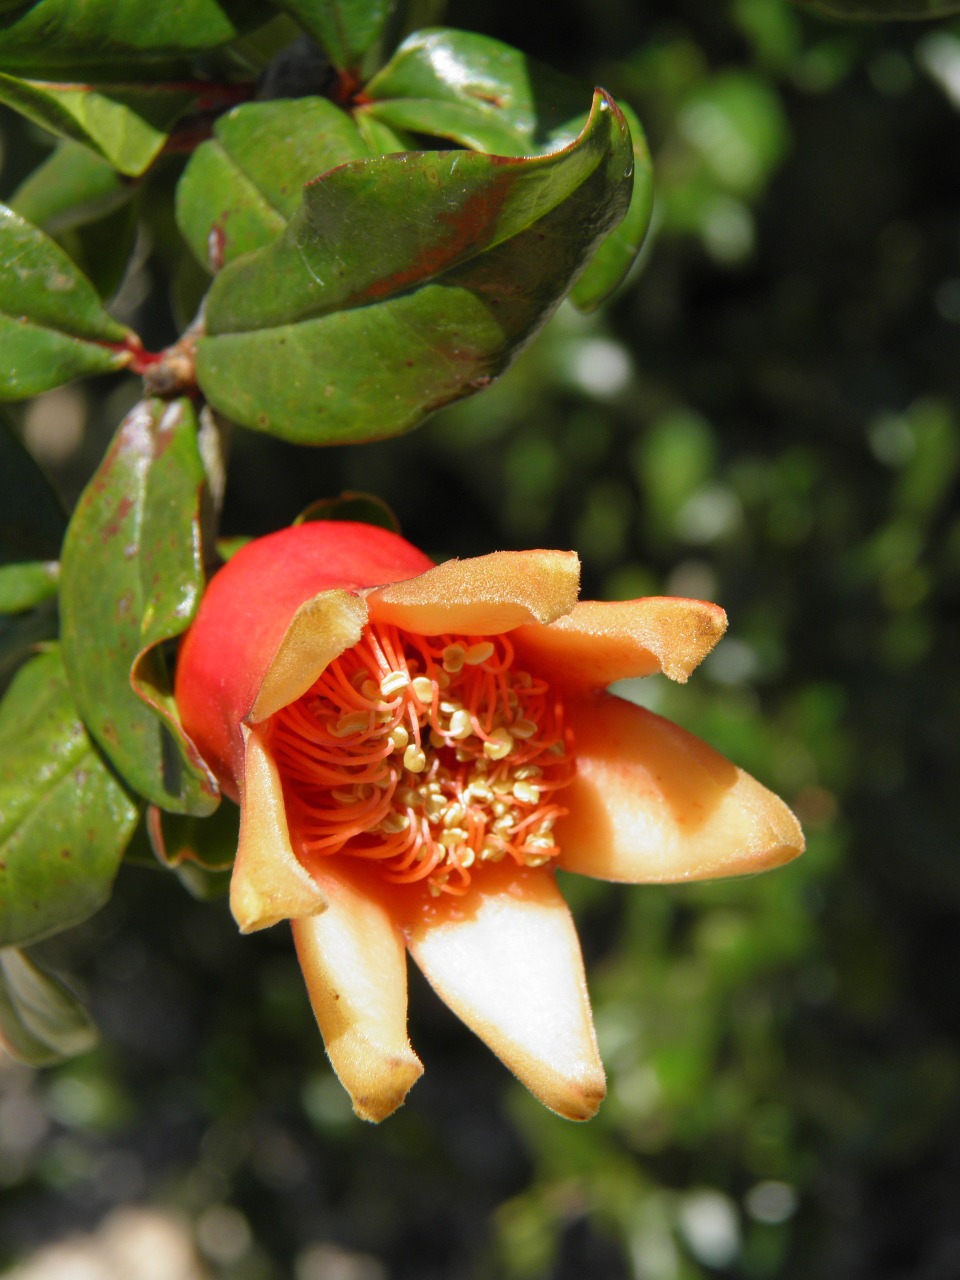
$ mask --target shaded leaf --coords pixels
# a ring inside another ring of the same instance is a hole
[[[98,1037],[93,1021],[73,992],[58,978],[38,966],[23,952],[15,948],[0,949],[0,1043],[16,1060],[35,1067],[50,1065],[88,1051],[96,1044]]]
[[[178,4],[145,4],[138,0],[34,0],[0,15],[0,65],[19,73],[88,66],[102,67],[112,64],[129,72],[130,61],[150,63],[222,45],[265,19],[262,0],[178,0]]]
[[[586,128],[571,146],[541,158],[515,159],[464,152],[406,153],[342,166],[306,188],[301,209],[278,241],[224,269],[211,288],[207,312],[208,335],[197,344],[197,378],[212,404],[234,420],[296,441],[321,443],[382,437],[411,428],[429,411],[484,386],[498,374],[555,309],[603,236],[622,218],[630,198],[633,153],[624,119],[607,95],[598,93]]]
[[[177,223],[198,261],[213,273],[240,255],[265,246],[281,234],[300,204],[303,185],[337,165],[367,156],[370,152],[349,115],[324,98],[308,98],[244,104],[217,121],[213,138],[196,149],[177,188]]]
[[[832,16],[868,20],[935,19],[960,12],[960,0],[795,0],[805,7],[811,8]]]
[[[648,146],[640,121],[630,107],[621,102],[619,106],[629,125],[634,154],[634,186],[629,207],[622,221],[602,242],[570,294],[571,302],[582,311],[590,311],[599,306],[624,279],[635,261],[644,242],[650,225],[654,199],[653,168]]]
[[[113,298],[123,281],[135,249],[138,229],[138,209],[136,204],[128,202],[97,220],[88,222],[61,233],[59,240],[61,244],[95,287],[99,295],[106,300]]]
[[[40,166],[32,172],[16,190],[8,203],[15,212],[51,236],[104,216],[130,199],[136,186],[121,177],[107,160],[81,143],[63,139]]]
[[[91,147],[123,174],[138,175],[148,168],[162,148],[175,121],[197,103],[197,93],[181,86],[157,85],[134,86],[120,85],[93,88],[89,85],[53,84],[27,80],[0,73],[0,101],[59,136],[73,139]]]
[[[182,634],[194,616],[204,584],[199,530],[205,474],[197,442],[197,422],[190,400],[140,402],[127,416],[100,468],[79,501],[64,543],[61,605],[65,662],[78,705],[94,737],[132,787],[155,803],[174,811],[204,813],[217,806],[217,789],[197,753],[180,729],[162,642]]]
[[[337,68],[358,68],[364,54],[380,41],[397,5],[397,0],[278,0],[279,5],[293,16],[304,29],[317,40]]]
[[[230,802],[223,802],[212,816],[205,818],[166,814],[152,806],[147,813],[147,831],[154,854],[164,866],[172,870],[191,895],[202,900],[221,897],[228,892],[233,864],[239,841],[239,808]]]
[[[2,480],[3,499],[0,503],[0,564],[28,560],[55,560],[58,556],[67,521],[66,513],[44,474],[22,443],[5,417],[0,414],[0,476]]]
[[[0,566],[0,613],[21,613],[56,595],[59,581],[59,563],[54,562],[30,562]]]
[[[323,520],[342,521],[352,521],[379,526],[397,533],[401,532],[399,520],[391,507],[377,496],[361,492],[346,491],[337,497],[319,500],[311,504],[294,520],[294,524]]]
[[[59,650],[53,647],[30,660],[17,674],[0,707],[0,946],[24,945],[86,919],[106,901],[121,857],[138,819],[136,804],[106,766],[87,735],[66,680]]]
[[[105,373],[124,367],[132,358],[133,335],[109,316],[92,286],[67,255],[48,236],[6,207],[0,204],[0,342],[5,356],[0,365],[0,399],[18,399],[37,394],[84,374]]]

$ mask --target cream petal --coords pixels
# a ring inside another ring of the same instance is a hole
[[[504,1062],[543,1104],[568,1119],[585,1120],[595,1113],[605,1093],[605,1079],[596,1044],[578,937],[568,908],[548,871],[524,871],[505,865],[483,867],[464,898],[441,900],[408,923],[407,940],[412,956],[440,997]]]
[[[579,561],[574,552],[537,550],[513,552],[497,552],[471,559],[447,561],[416,577],[375,589],[366,597],[372,620],[393,625],[424,635],[452,632],[467,634],[498,634],[527,623],[549,623],[571,610],[576,602],[579,585]]]
[[[367,608],[362,598],[345,590],[330,590],[304,602],[297,608],[267,669],[248,717],[249,723],[259,723],[307,692],[331,661],[358,642],[367,619]]]
[[[239,846],[230,885],[230,908],[242,932],[246,933],[267,927],[281,920],[313,914],[325,907],[325,898],[313,877],[304,869],[292,851],[280,776],[261,732],[244,726],[244,769],[241,793],[241,816]]]
[[[344,869],[336,870],[332,859],[330,868],[320,875],[328,905],[324,913],[291,922],[298,955],[314,1012],[333,1068],[351,1097],[355,1113],[362,1119],[379,1122],[398,1108],[423,1069],[407,1038],[407,997],[405,942],[387,910],[363,880]]]
[[[661,672],[682,683],[722,637],[728,621],[721,607],[699,600],[669,597],[651,597],[630,601],[608,602],[585,601],[547,627],[521,626],[512,637],[521,661],[527,661],[541,674],[560,685],[603,688],[616,680]]]
[[[568,870],[604,879],[636,883],[692,880],[751,873],[782,864],[803,852],[804,842],[798,822],[783,801],[699,739],[669,721],[616,697],[605,695],[592,699],[568,701],[566,709],[576,742],[577,776],[560,797],[570,812],[556,823],[554,833],[561,850],[560,865]]]

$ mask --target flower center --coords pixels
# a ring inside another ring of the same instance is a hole
[[[464,893],[478,864],[511,858],[521,866],[542,866],[559,854],[551,830],[565,810],[556,800],[575,772],[570,730],[564,726],[562,703],[543,679],[513,668],[514,650],[508,637],[420,636],[391,626],[370,624],[357,644],[334,661],[305,695],[276,714],[270,724],[271,747],[284,781],[287,806],[305,863],[321,855],[344,853],[378,862],[386,879],[398,884],[425,880],[432,895]]]

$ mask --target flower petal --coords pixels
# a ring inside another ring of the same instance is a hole
[[[682,683],[722,637],[728,623],[721,607],[699,600],[667,597],[651,597],[631,601],[613,602],[585,601],[547,627],[523,626],[511,637],[521,658],[530,662],[538,672],[557,684],[603,688],[616,680],[661,672]]]
[[[549,872],[523,871],[504,865],[484,867],[463,898],[442,900],[407,922],[407,941],[413,957],[441,998],[505,1063],[546,1106],[569,1119],[585,1120],[595,1113],[605,1093],[604,1071],[597,1050],[579,943],[569,910]]]
[[[257,724],[306,693],[332,660],[358,642],[367,619],[367,610],[362,598],[341,590],[331,590],[304,602],[296,611],[265,674],[248,717],[250,723]]]
[[[379,588],[366,596],[372,621],[391,624],[426,636],[455,631],[464,634],[498,634],[526,623],[548,623],[573,609],[579,586],[579,561],[574,552],[538,550],[514,552],[497,552],[471,559],[447,561],[412,579]]]
[[[242,933],[247,933],[270,926],[282,919],[309,915],[325,908],[326,901],[316,882],[298,861],[292,849],[279,773],[261,734],[257,730],[244,727],[245,751],[239,845],[230,885],[230,907]]]
[[[360,878],[329,861],[321,876],[328,907],[323,913],[291,922],[298,955],[312,1005],[333,1068],[352,1099],[355,1113],[363,1119],[379,1122],[398,1108],[423,1069],[407,1038],[406,952],[402,937],[386,909]]]
[[[605,695],[597,699],[568,701],[565,710],[574,731],[578,774],[561,796],[570,813],[558,820],[553,831],[562,850],[559,863],[566,870],[605,879],[637,883],[682,881],[751,873],[782,864],[801,853],[805,844],[798,822],[783,801],[699,739],[673,723],[616,697]]]

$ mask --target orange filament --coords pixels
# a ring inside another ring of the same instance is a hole
[[[464,893],[476,865],[511,857],[520,866],[542,866],[558,856],[552,826],[566,811],[556,799],[575,771],[570,730],[564,724],[562,704],[544,679],[513,669],[514,649],[508,637],[420,636],[391,626],[370,624],[357,644],[330,665],[306,694],[274,715],[270,724],[271,747],[283,779],[288,812],[304,863],[330,854],[347,854],[377,862],[388,881],[402,884],[426,880],[432,895]]]

